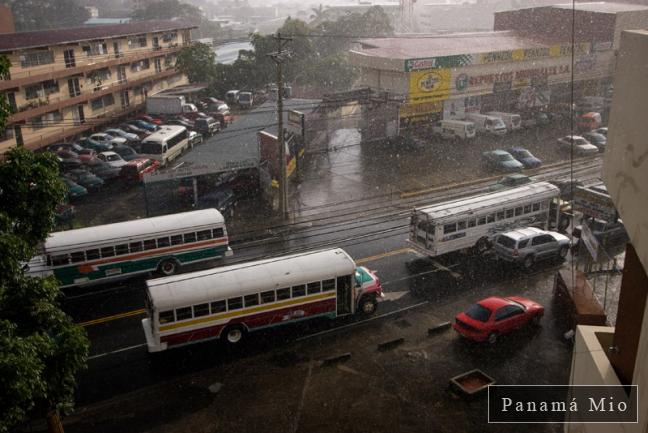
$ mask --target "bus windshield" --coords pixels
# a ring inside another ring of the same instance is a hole
[[[161,154],[162,152],[162,147],[161,143],[155,142],[143,142],[142,144],[142,148],[141,153],[144,154]]]

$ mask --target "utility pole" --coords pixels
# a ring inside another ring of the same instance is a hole
[[[288,219],[287,185],[286,162],[286,149],[284,141],[283,118],[283,62],[290,56],[290,52],[284,49],[284,42],[292,40],[291,38],[282,37],[279,31],[274,38],[277,42],[277,51],[272,53],[268,54],[277,65],[277,106],[278,128],[278,137],[280,168],[279,185],[280,193],[279,202],[281,215],[283,220]]]

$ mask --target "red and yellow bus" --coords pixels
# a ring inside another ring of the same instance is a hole
[[[379,278],[373,272],[362,266],[356,266],[354,261],[344,250],[337,248],[267,259],[147,281],[147,317],[142,321],[149,352],[158,352],[170,348],[222,337],[233,344],[241,341],[248,332],[317,317],[333,318],[356,313],[371,314],[376,310],[378,298],[382,297],[382,290]]]

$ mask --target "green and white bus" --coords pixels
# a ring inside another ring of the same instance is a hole
[[[161,216],[105,225],[52,233],[42,246],[40,255],[32,259],[28,264],[28,274],[32,276],[44,276],[55,275],[61,287],[90,285],[112,280],[121,279],[140,274],[156,271],[165,276],[173,275],[183,265],[216,259],[231,255],[224,218],[215,208]]]

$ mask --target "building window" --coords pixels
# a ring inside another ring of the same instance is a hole
[[[6,128],[0,131],[0,141],[2,141],[9,140],[14,138],[14,132],[12,128]]]
[[[54,63],[54,53],[51,51],[39,51],[35,52],[24,53],[20,55],[21,66],[24,68],[42,65],[50,64]]]
[[[92,42],[82,46],[82,49],[86,56],[104,55],[108,53],[106,43],[102,42]]]
[[[129,48],[142,48],[147,46],[147,40],[146,35],[139,35],[141,36],[137,36],[128,38],[128,44]]]
[[[47,113],[40,116],[35,117],[30,120],[30,124],[34,130],[40,129],[46,126],[56,124],[62,121],[62,115],[58,110],[53,112]]]
[[[44,96],[44,92],[40,83],[39,85],[26,86],[25,89],[25,97],[27,100],[39,98]]]
[[[108,94],[98,98],[92,99],[90,102],[92,110],[98,110],[109,106],[114,104],[114,97],[112,94]]]

